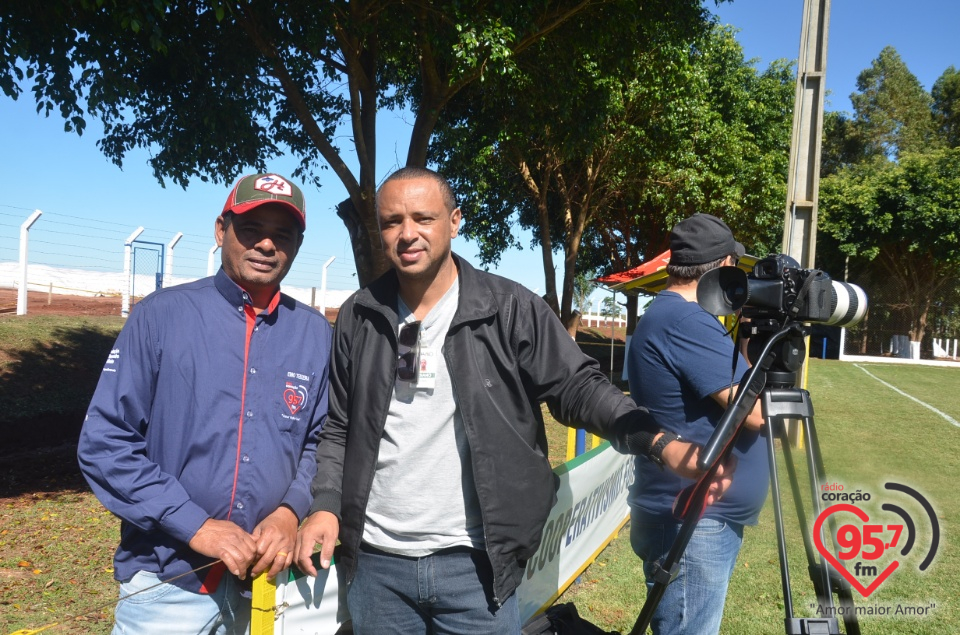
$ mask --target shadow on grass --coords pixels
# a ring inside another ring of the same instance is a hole
[[[89,488],[81,474],[76,460],[76,440],[53,446],[26,448],[14,452],[6,448],[0,456],[0,499],[14,499],[29,495],[30,500],[53,498],[70,493],[89,492]]]
[[[82,325],[74,327],[57,327],[42,341],[34,342],[25,348],[5,351],[8,361],[0,371],[0,496],[15,496],[26,492],[57,491],[85,486],[77,466],[75,455],[76,443],[86,409],[94,391],[104,363],[116,337],[115,331]]]

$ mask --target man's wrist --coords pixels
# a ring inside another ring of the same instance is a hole
[[[282,517],[293,521],[299,526],[300,519],[297,513],[288,505],[282,502],[270,515],[274,515],[278,517]]]
[[[672,432],[665,431],[657,436],[649,451],[648,457],[663,470],[664,464],[662,455],[664,450],[669,443],[682,440],[681,436]]]

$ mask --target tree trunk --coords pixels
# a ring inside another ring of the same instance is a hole
[[[336,206],[337,215],[341,218],[349,233],[357,272],[359,285],[363,287],[382,275],[390,266],[383,252],[380,240],[379,229],[376,220],[375,204],[370,200],[369,208],[362,212],[358,210],[352,198],[347,198]]]
[[[557,316],[561,315],[556,288],[556,282],[552,246],[549,211],[547,201],[549,184],[551,176],[549,168],[543,168],[540,172],[543,177],[542,183],[537,183],[529,166],[522,158],[518,162],[518,170],[528,190],[537,198],[538,226],[546,292],[542,296]]]
[[[543,297],[556,315],[560,316],[560,309],[558,296],[556,288],[556,279],[553,261],[552,242],[550,235],[550,222],[545,199],[538,202],[540,240],[542,260],[546,291]]]
[[[586,188],[586,192],[575,198],[571,196],[565,180],[561,176],[557,180],[565,201],[564,217],[566,222],[566,237],[564,245],[563,293],[561,298],[560,313],[561,321],[568,330],[575,332],[580,317],[573,315],[573,303],[577,260],[583,236],[591,215],[591,199],[590,194],[593,190],[593,179],[590,179]]]
[[[563,278],[562,297],[560,305],[560,311],[561,321],[566,329],[574,336],[579,323],[579,314],[573,310],[573,300],[576,271],[576,263],[582,232],[576,232],[574,236],[569,240],[565,246],[564,269]]]
[[[910,335],[911,341],[922,342],[926,330],[929,312],[932,301],[932,297],[928,296],[923,298],[917,298],[917,303],[911,311],[914,315],[911,325]]]
[[[576,265],[586,224],[586,212],[582,211],[576,217],[576,223],[572,223],[568,230],[564,248],[563,294],[560,309],[561,321],[568,330],[575,335],[580,319],[579,311],[573,311],[574,290],[576,282]]]

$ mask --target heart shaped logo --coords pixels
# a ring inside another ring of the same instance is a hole
[[[854,513],[865,525],[869,520],[868,514],[859,508],[849,504],[837,504],[826,509],[818,516],[813,529],[813,537],[815,545],[820,554],[855,588],[860,592],[863,597],[869,597],[889,575],[899,567],[899,561],[894,559],[868,586],[864,586],[828,548],[822,542],[822,528],[825,521],[834,514],[841,512]],[[879,546],[884,546],[881,540]],[[851,558],[856,554],[851,553]],[[859,552],[859,544],[856,551]],[[879,553],[875,556],[879,558]]]
[[[283,395],[283,400],[293,416],[297,414],[305,404],[307,395],[306,390],[303,386],[296,386],[288,383]]]

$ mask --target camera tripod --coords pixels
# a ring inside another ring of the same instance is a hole
[[[814,423],[813,407],[809,392],[794,387],[805,353],[803,338],[809,330],[802,323],[790,323],[782,327],[774,321],[761,321],[754,324],[757,334],[751,337],[751,353],[762,346],[757,362],[740,383],[736,395],[699,456],[698,466],[706,472],[697,483],[679,496],[675,511],[684,518],[680,531],[666,558],[656,568],[654,582],[630,635],[644,635],[667,587],[678,573],[680,559],[704,510],[706,497],[718,468],[729,456],[742,423],[759,398],[765,423],[763,434],[766,438],[785,613],[784,625],[786,635],[841,635],[836,614],[842,614],[846,635],[860,635],[850,584],[819,555],[814,547],[797,472],[793,459],[787,427],[787,421],[799,421],[804,435],[811,507],[814,519],[820,515],[820,488],[826,477]],[[783,452],[803,540],[809,573],[822,617],[798,618],[794,613],[776,454],[777,439]],[[827,520],[830,537],[837,535],[832,517]],[[838,612],[834,606],[834,593],[840,605]]]

